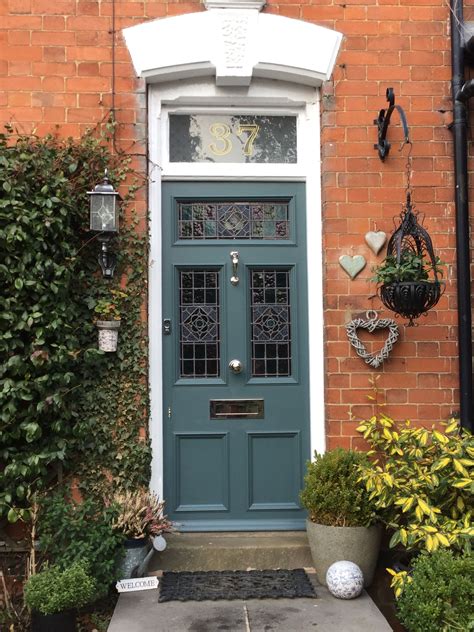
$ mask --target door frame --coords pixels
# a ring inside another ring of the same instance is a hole
[[[326,445],[324,386],[323,287],[320,123],[320,92],[318,88],[256,78],[248,88],[217,87],[212,77],[149,86],[148,98],[149,156],[149,228],[150,242],[148,288],[150,423],[149,429],[153,456],[150,488],[163,497],[163,423],[162,336],[161,332],[162,312],[161,280],[162,270],[161,186],[162,180],[239,181],[248,180],[264,182],[279,181],[304,181],[306,185],[307,278],[310,378],[309,392],[310,402],[310,451],[324,452]],[[236,112],[272,115],[296,114],[298,118],[298,161],[295,165],[241,164],[195,164],[169,163],[167,159],[168,143],[168,113],[189,113],[198,111],[211,113]]]

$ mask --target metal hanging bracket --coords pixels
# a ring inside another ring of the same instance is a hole
[[[404,143],[410,143],[409,132],[406,116],[402,107],[395,104],[395,95],[392,87],[386,90],[386,99],[389,103],[389,107],[387,110],[383,109],[380,110],[378,118],[374,120],[374,124],[378,126],[378,140],[377,144],[374,144],[374,149],[378,149],[379,157],[383,162],[388,155],[390,150],[391,144],[386,138],[387,133],[392,113],[395,108],[398,111],[402,124],[404,132]]]

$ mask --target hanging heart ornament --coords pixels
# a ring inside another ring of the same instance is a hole
[[[365,236],[365,240],[368,245],[375,255],[378,255],[380,251],[383,247],[386,241],[387,237],[386,233],[382,231],[368,231]]]
[[[343,255],[339,257],[339,263],[343,270],[349,275],[352,280],[363,270],[366,264],[366,258],[362,255],[357,255],[353,256],[347,255]]]
[[[351,344],[356,350],[357,354],[370,366],[377,369],[388,357],[399,337],[399,328],[393,319],[378,319],[376,312],[371,310],[366,313],[366,318],[355,318],[346,325],[346,330],[348,338]],[[378,353],[372,354],[368,352],[363,342],[358,338],[357,329],[364,329],[371,333],[383,329],[388,329],[389,333],[387,338],[383,347]]]

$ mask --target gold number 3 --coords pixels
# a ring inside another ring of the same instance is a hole
[[[212,143],[208,146],[213,154],[217,155],[222,156],[226,155],[231,152],[232,148],[232,143],[230,139],[231,131],[230,127],[226,124],[222,123],[215,123],[210,126],[210,132],[214,138],[222,143],[219,147],[216,143]]]

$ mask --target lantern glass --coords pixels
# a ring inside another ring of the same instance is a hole
[[[118,206],[116,200],[118,194],[114,193],[92,193],[90,196],[90,229],[94,231],[107,232],[118,232]]]

